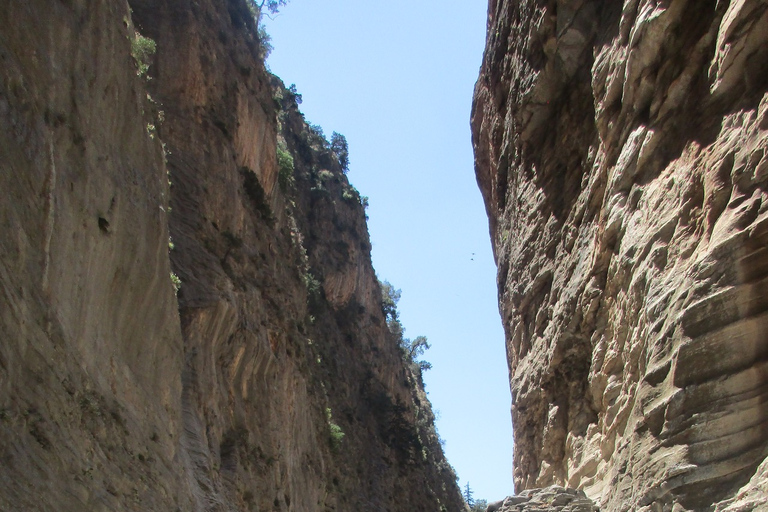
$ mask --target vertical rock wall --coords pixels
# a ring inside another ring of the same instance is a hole
[[[453,472],[443,457],[425,394],[386,326],[360,196],[347,181],[326,141],[307,126],[287,90],[264,70],[252,15],[242,0],[10,1],[0,4],[0,227],[0,489],[0,511],[164,510],[173,511],[464,510]],[[136,31],[157,42],[157,54],[143,57],[149,75],[138,74]],[[292,154],[293,167],[278,166],[278,152]],[[182,283],[175,296],[171,273]]]
[[[520,490],[555,483],[583,489],[607,510],[761,510],[768,507],[768,149],[768,4],[755,0],[690,2],[685,0],[571,1],[489,1],[487,47],[475,93],[472,123],[477,178],[486,202],[497,263],[500,307],[506,332],[515,435],[515,485]]]
[[[181,343],[176,301],[169,279],[167,213],[169,192],[160,144],[147,133],[146,96],[129,51],[127,6],[118,2],[82,1],[73,2],[9,1],[0,6],[0,239],[0,510],[174,510],[186,484],[177,471],[180,456],[176,440],[180,437]]]

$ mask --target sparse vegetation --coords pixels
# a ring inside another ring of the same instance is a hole
[[[149,62],[152,56],[156,53],[157,47],[156,42],[149,38],[142,36],[139,32],[134,32],[134,36],[131,41],[131,54],[137,65],[137,75],[144,77],[147,73],[150,65]]]
[[[270,54],[273,49],[271,42],[271,38],[267,32],[265,26],[262,22],[262,15],[266,14],[269,18],[278,13],[280,8],[287,4],[288,0],[247,0],[248,11],[249,11],[256,29],[256,35],[259,45],[259,55],[260,59],[265,60]],[[244,13],[236,15],[237,24],[243,24]],[[245,26],[250,26],[250,22],[244,22]]]
[[[297,88],[295,84],[291,84],[288,89],[290,96],[297,105],[301,104],[303,100],[301,94],[297,92]]]
[[[305,143],[310,146],[317,146],[321,150],[329,147],[329,144],[325,136],[323,128],[319,125],[315,124],[307,123],[307,129],[304,133]]]
[[[355,193],[357,192],[354,188],[350,187],[349,188],[345,188],[342,192],[342,199],[346,201],[352,201],[358,198],[359,196],[360,195]]]
[[[312,297],[318,295],[320,291],[321,287],[320,283],[314,276],[311,272],[307,271],[304,276],[304,282],[307,289],[308,296]]]
[[[295,187],[294,166],[294,162],[293,158],[284,142],[280,141],[277,148],[278,178],[278,182],[283,192],[290,190]]]
[[[265,15],[265,9],[268,16],[274,15],[278,13],[280,8],[288,4],[288,0],[249,0],[249,7],[255,14],[257,22],[264,13]]]
[[[339,449],[344,438],[345,434],[339,425],[333,421],[332,412],[330,408],[326,408],[325,411],[326,418],[329,429],[329,440],[331,447],[334,451]]]
[[[345,136],[334,131],[331,138],[331,149],[338,161],[340,167],[345,174],[348,172],[349,160],[349,155],[348,144]]]
[[[268,33],[264,24],[260,22],[257,26],[257,37],[259,44],[259,58],[263,61],[267,59],[273,50],[274,48],[271,42],[271,37]]]
[[[404,361],[410,366],[411,370],[416,377],[421,387],[424,387],[422,376],[424,371],[431,369],[432,365],[427,361],[419,359],[431,346],[428,342],[426,336],[419,336],[412,340],[404,336],[405,329],[399,320],[399,314],[397,310],[397,304],[401,296],[401,290],[394,288],[388,281],[380,282],[382,293],[382,312],[384,313],[389,330],[397,340]]]
[[[324,170],[320,170],[317,174],[318,179],[322,182],[327,182],[333,180],[334,176],[334,175],[331,171],[323,169]]]
[[[174,272],[170,272],[170,279],[174,289],[174,290],[177,295],[179,291],[182,284],[181,280]]]
[[[487,506],[487,500],[475,500],[473,496],[473,492],[468,481],[465,487],[462,492],[462,495],[466,503],[469,508],[470,512],[486,512]]]

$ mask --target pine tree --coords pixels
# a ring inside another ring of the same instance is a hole
[[[349,168],[349,150],[347,141],[345,136],[334,131],[331,140],[331,149],[336,156],[343,172],[346,174]]]
[[[474,507],[475,502],[473,498],[473,493],[470,486],[469,482],[467,482],[463,492],[463,496],[465,500],[465,501],[470,508]]]

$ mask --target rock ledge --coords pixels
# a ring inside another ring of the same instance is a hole
[[[552,486],[544,488],[527,490],[498,502],[490,504],[487,510],[489,512],[517,512],[540,511],[565,512],[599,512],[599,508],[586,495],[584,491],[556,486]]]

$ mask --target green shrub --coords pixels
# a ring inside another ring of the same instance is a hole
[[[307,272],[304,276],[304,282],[307,289],[308,296],[313,297],[319,295],[321,287],[321,283],[314,276],[311,272]]]
[[[345,434],[339,425],[333,422],[329,423],[330,433],[330,440],[332,448],[337,449],[340,447],[342,441],[345,436]]]
[[[293,157],[292,156],[283,143],[279,143],[277,148],[278,180],[281,189],[285,192],[294,187],[295,183],[294,170],[295,170]]]
[[[131,42],[131,54],[135,60],[138,68],[136,75],[143,76],[147,73],[149,66],[149,61],[152,55],[156,53],[157,46],[155,41],[149,38],[143,36],[137,32],[134,32],[134,37]]]
[[[334,422],[332,418],[332,412],[330,408],[326,408],[325,411],[326,418],[329,428],[329,440],[331,447],[334,451],[340,447],[344,437],[345,437],[345,434],[339,425]]]
[[[257,39],[259,43],[259,56],[262,61],[266,60],[274,49],[273,45],[271,43],[272,38],[267,32],[264,24],[259,22],[257,30]]]
[[[182,283],[180,279],[174,272],[170,272],[170,279],[174,288],[175,293],[178,293]]]
[[[321,148],[328,148],[329,144],[326,138],[323,130],[321,126],[319,125],[309,123],[307,125],[307,129],[304,133],[305,142],[311,146],[317,145]]]
[[[326,182],[332,180],[334,177],[333,173],[328,170],[324,169],[319,171],[317,176],[321,182]]]

